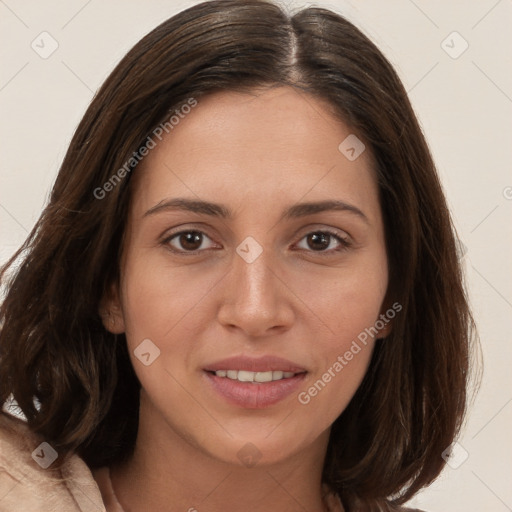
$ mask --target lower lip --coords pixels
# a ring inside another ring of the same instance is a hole
[[[215,374],[204,371],[205,375],[213,389],[227,401],[232,404],[241,407],[253,409],[263,409],[279,402],[298,389],[305,377],[306,373],[297,374],[293,377],[265,383],[260,383],[242,382],[224,377],[217,377]]]

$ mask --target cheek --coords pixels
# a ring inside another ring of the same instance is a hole
[[[380,313],[387,286],[387,272],[382,260],[374,258],[359,266],[354,265],[339,269],[335,280],[315,280],[320,286],[313,287],[308,279],[301,281],[299,293],[308,298],[306,306],[318,317],[319,330],[314,337],[314,345],[318,360],[312,373],[303,386],[297,400],[304,408],[304,412],[317,418],[323,418],[322,423],[326,429],[347,406],[365,376],[373,351]]]
[[[313,436],[330,427],[346,408],[359,387],[367,371],[374,345],[373,340],[364,344],[356,342],[347,343],[342,349],[340,345],[338,350],[333,350],[328,359],[328,363],[322,368],[320,372],[307,381],[297,396],[297,400],[301,409],[301,413],[304,418],[316,418]]]
[[[122,305],[126,330],[126,336],[133,367],[142,386],[145,397],[161,411],[169,410],[169,404],[172,403],[174,421],[187,421],[204,423],[205,419],[200,407],[194,407],[186,388],[182,385],[190,376],[195,345],[183,341],[187,339],[199,337],[199,332],[205,322],[202,316],[202,300],[215,283],[215,279],[190,270],[187,266],[177,267],[170,266],[166,260],[159,255],[134,250],[127,259],[123,268],[122,293]],[[145,359],[141,354],[149,354]]]
[[[374,292],[376,284],[373,280],[358,280],[354,275],[342,282],[336,282],[325,289],[323,293],[310,294],[310,305],[316,304],[321,315],[322,331],[314,336],[316,363],[297,397],[297,401],[303,408],[304,417],[322,418],[315,427],[318,431],[329,427],[344,410],[356,392],[368,369],[375,343],[375,326],[378,319],[384,291]]]
[[[325,275],[318,273],[295,279],[294,291],[299,297],[304,298],[305,311],[309,310],[317,319],[320,328],[325,335],[321,338],[324,349],[328,352],[342,349],[345,344],[356,337],[367,328],[374,326],[379,317],[387,286],[387,272],[384,260],[374,258],[362,259],[357,265],[347,265]]]
[[[173,338],[173,331],[183,334],[183,330],[199,329],[202,324],[199,319],[203,313],[203,305],[205,298],[223,276],[206,272],[191,272],[188,266],[171,266],[164,257],[153,257],[140,254],[127,261],[124,269],[123,294],[123,308],[128,342],[132,343],[139,339],[150,338],[168,344]]]

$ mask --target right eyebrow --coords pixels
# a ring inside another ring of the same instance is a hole
[[[145,212],[144,217],[156,214],[163,211],[176,210],[181,210],[190,211],[195,213],[209,215],[224,218],[228,218],[232,216],[229,209],[222,205],[206,201],[198,200],[194,200],[183,198],[175,198],[173,199],[163,200]]]

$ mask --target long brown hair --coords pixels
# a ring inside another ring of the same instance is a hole
[[[125,56],[99,90],[76,130],[55,182],[48,205],[22,247],[3,268],[0,277],[7,293],[0,309],[0,404],[12,394],[27,417],[29,428],[43,435],[57,450],[77,451],[92,468],[113,463],[131,454],[137,433],[139,384],[129,360],[124,335],[114,336],[103,327],[98,311],[101,298],[118,279],[120,253],[130,197],[130,178],[137,169],[133,159],[155,128],[169,116],[169,110],[217,90],[248,91],[256,87],[290,85],[328,102],[338,117],[348,124],[373,153],[384,222],[389,266],[388,301],[401,303],[403,310],[395,319],[392,334],[376,347],[366,377],[348,407],[333,424],[322,479],[336,489],[349,509],[357,504],[394,506],[403,503],[438,475],[445,463],[441,455],[457,435],[465,412],[471,341],[474,326],[465,295],[454,229],[432,158],[404,89],[394,70],[373,43],[346,19],[328,10],[311,7],[290,15],[266,0],[219,0],[198,4],[167,20],[146,36]],[[123,178],[103,187],[117,173]]]

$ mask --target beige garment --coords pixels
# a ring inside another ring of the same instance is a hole
[[[68,456],[59,469],[53,468],[54,462],[44,469],[55,455],[53,448],[37,435],[31,432],[25,422],[0,411],[0,512],[106,512],[99,488],[85,462],[77,455]]]

